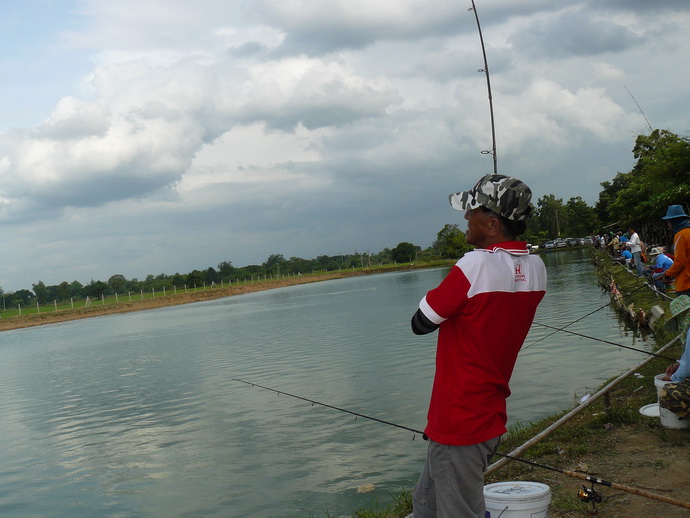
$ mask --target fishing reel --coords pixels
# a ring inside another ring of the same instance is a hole
[[[594,488],[594,483],[592,483],[592,488],[587,488],[584,484],[578,492],[578,496],[579,500],[585,503],[592,503],[592,510],[587,513],[590,515],[597,515],[598,511],[596,508],[596,504],[602,502],[603,498]]]

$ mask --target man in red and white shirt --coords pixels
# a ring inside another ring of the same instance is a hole
[[[412,328],[416,335],[439,330],[436,355],[436,370],[425,432],[430,441],[426,462],[421,477],[413,492],[414,518],[484,518],[483,474],[506,429],[506,399],[510,395],[509,382],[518,354],[533,321],[537,306],[545,294],[546,272],[540,257],[529,254],[525,243],[516,239],[524,232],[531,209],[531,191],[522,181],[502,175],[488,175],[481,178],[472,190],[449,196],[453,208],[466,211],[467,226],[466,241],[476,249],[464,255],[453,267],[441,284],[427,293],[412,319]]]

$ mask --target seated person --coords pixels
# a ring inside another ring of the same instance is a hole
[[[623,265],[630,267],[632,260],[632,255],[630,251],[626,249],[621,249],[620,255],[614,257],[613,260],[615,263]]]
[[[659,291],[665,291],[665,287],[662,279],[665,271],[673,265],[673,259],[666,254],[664,247],[655,247],[650,251],[650,256],[654,261],[654,265],[644,268],[643,273],[649,280],[652,285]]]

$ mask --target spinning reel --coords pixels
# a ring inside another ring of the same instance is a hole
[[[587,488],[584,484],[578,492],[578,496],[579,500],[585,503],[592,503],[592,510],[587,513],[590,515],[597,515],[598,511],[596,508],[596,504],[602,502],[603,498],[594,488],[594,484],[593,482],[591,488]]]

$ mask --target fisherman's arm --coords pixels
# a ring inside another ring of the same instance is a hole
[[[411,325],[413,333],[417,335],[422,335],[430,333],[438,329],[439,325],[434,323],[428,318],[424,314],[421,309],[418,309],[413,316],[411,321]]]

